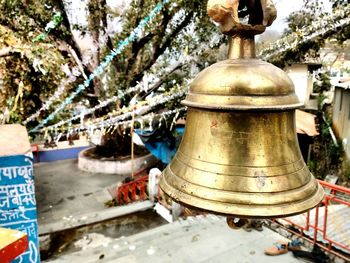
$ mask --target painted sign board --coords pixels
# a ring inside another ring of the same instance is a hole
[[[2,125],[0,128],[0,227],[18,230],[27,234],[28,238],[28,250],[11,262],[20,263],[36,263],[40,262],[36,205],[33,171],[33,158],[30,150],[30,146],[26,130],[25,128],[19,125]]]

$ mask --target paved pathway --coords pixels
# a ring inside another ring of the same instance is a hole
[[[265,248],[270,246],[276,241],[285,239],[278,234],[266,228],[261,232],[253,231],[248,233],[243,230],[232,230],[228,228],[224,218],[211,215],[207,217],[191,218],[169,224],[147,231],[121,239],[105,241],[97,248],[95,244],[92,248],[87,247],[82,251],[60,256],[60,257],[46,262],[59,263],[82,262],[86,263],[99,262],[136,263],[178,263],[183,262],[194,263],[198,262],[207,263],[226,262],[235,263],[285,263],[300,262],[290,253],[274,257],[265,256],[263,252]]]
[[[109,208],[105,206],[105,202],[112,199],[108,192],[107,188],[123,180],[124,176],[104,174],[96,174],[80,171],[77,166],[77,160],[65,160],[56,162],[35,164],[34,168],[39,229],[39,234],[45,234],[79,226],[94,223],[154,207],[151,202],[141,202],[129,206]]]

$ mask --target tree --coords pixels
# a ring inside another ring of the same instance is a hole
[[[310,59],[322,62],[321,50],[324,58],[330,48],[334,52],[338,52],[342,53],[344,49],[344,41],[349,39],[350,25],[348,18],[350,14],[350,5],[348,1],[336,0],[332,1],[332,9],[329,14],[323,7],[322,1],[310,0],[305,0],[303,9],[293,13],[287,18],[288,28],[284,34],[286,39],[291,36],[297,39],[296,44],[292,48],[271,57],[271,61],[278,65],[283,66],[287,63],[291,63],[304,62]],[[322,179],[328,174],[337,173],[341,164],[341,144],[335,142],[331,134],[331,118],[329,114],[332,111],[329,104],[324,103],[325,95],[331,88],[329,72],[321,72],[316,77],[316,81],[314,84],[314,92],[319,94],[318,99],[319,109],[317,113],[317,121],[320,135],[314,138],[313,146],[310,154],[309,167],[315,176]],[[308,35],[304,35],[300,32],[305,32],[308,27],[311,29]],[[343,23],[336,26],[339,21],[347,21],[347,23]],[[333,62],[327,64],[332,66],[337,59],[338,55]]]
[[[81,17],[86,23],[76,19],[73,1],[65,0],[26,1],[12,0],[0,0],[0,20],[1,32],[0,53],[3,66],[0,70],[3,87],[0,94],[4,106],[11,110],[11,122],[20,122],[38,110],[60,85],[66,86],[64,93],[52,105],[49,110],[42,111],[39,117],[27,124],[28,128],[34,127],[48,115],[70,93],[74,92],[78,84],[83,82],[99,64],[107,54],[123,40],[155,6],[159,1],[132,0],[118,1],[118,3],[128,3],[127,7],[109,6],[105,0],[87,0],[79,2],[87,7]],[[132,43],[117,57],[103,74],[97,78],[66,108],[46,124],[49,125],[72,115],[77,103],[81,102],[85,107],[90,108],[111,97],[122,94],[119,99],[90,113],[89,117],[100,117],[109,113],[118,114],[123,107],[129,106],[131,98],[143,99],[150,94],[167,94],[174,85],[186,86],[183,81],[192,78],[198,71],[216,61],[218,51],[224,39],[206,15],[206,2],[198,0],[193,1],[177,0],[167,4],[155,18],[141,33],[138,39]],[[323,37],[339,35],[339,39],[347,37],[348,27],[342,27],[312,40],[298,43],[295,48],[276,53],[269,61],[281,66],[292,61],[302,61],[306,55],[316,55],[323,44]],[[317,6],[317,1],[307,0],[303,10],[289,17],[289,35],[293,32],[292,41],[298,42],[305,37],[297,34],[316,19],[315,12],[325,19],[331,16]],[[161,74],[149,90],[124,94],[125,90],[136,85],[148,75],[155,75],[187,57],[185,63],[180,63],[166,74]],[[61,23],[54,28],[39,42],[33,43],[33,39],[46,31],[47,25],[58,11],[61,17]],[[67,82],[67,73],[73,69],[80,71],[80,75]],[[78,38],[91,41],[89,50],[84,49]],[[179,97],[166,105],[171,108],[179,106]],[[339,5],[344,5],[344,1],[334,0],[334,10],[338,9]],[[265,51],[269,54],[272,49],[267,48],[262,53],[264,58]],[[63,74],[62,65],[69,69]],[[8,39],[16,39],[16,46]],[[349,12],[344,12],[345,18]],[[122,30],[116,29],[116,25]]]
[[[312,0],[304,0],[304,5],[302,9],[290,14],[286,20],[288,24],[288,28],[284,33],[282,40],[278,41],[269,47],[264,49],[260,54],[263,58],[267,59],[272,63],[282,68],[288,64],[298,62],[304,62],[309,59],[317,58],[321,49],[325,44],[328,39],[336,39],[340,45],[346,40],[349,39],[350,25],[348,18],[350,14],[350,4],[345,1],[341,1],[333,0],[333,7],[329,14],[325,9],[322,1]],[[338,25],[339,20],[343,22],[341,25]]]
[[[74,90],[79,82],[83,83],[83,76],[89,76],[102,60],[105,55],[118,45],[119,41],[123,40],[156,5],[159,1],[131,0],[129,7],[121,11],[121,8],[108,6],[105,0],[85,0],[87,25],[72,22],[72,2],[63,0],[28,1],[10,0],[0,0],[0,25],[3,29],[0,36],[0,50],[14,47],[7,39],[7,34],[18,40],[18,44],[23,52],[11,52],[0,58],[6,61],[6,67],[2,68],[3,89],[1,93],[3,105],[11,109],[11,122],[19,122],[38,110],[59,85],[67,79],[61,68],[62,64],[68,64],[70,69],[74,67],[81,69],[81,75],[66,88],[66,92],[60,98]],[[82,94],[76,98],[75,103],[82,99],[86,107],[97,105],[100,101],[122,92],[127,88],[136,85],[147,74],[156,72],[160,69],[172,64],[181,57],[185,50],[196,58],[199,43],[210,43],[218,32],[206,15],[206,2],[198,0],[192,1],[178,0],[169,3],[142,33],[141,37],[127,47],[100,78],[95,78],[94,82]],[[162,87],[167,92],[174,84],[174,78],[179,85],[186,78],[192,67],[184,64],[159,80],[158,88]],[[37,43],[32,43],[35,37],[45,32],[45,28],[52,18],[55,12],[60,12],[62,19],[61,24],[49,32],[48,36]],[[130,94],[121,100],[95,112],[96,116],[100,116],[114,109],[120,108],[128,104],[130,100],[135,94]],[[11,108],[20,82],[24,83],[24,91],[21,103],[26,106],[21,110]],[[93,46],[89,52],[91,56],[87,56],[76,37],[76,31],[81,36],[92,39]],[[71,107],[67,108],[50,123],[72,114],[74,102]],[[198,59],[193,59],[193,64],[199,68],[209,61],[205,56]],[[43,111],[38,119],[27,124],[29,128],[34,126],[48,115],[49,111]],[[112,22],[118,18],[123,29],[119,34],[113,30]],[[34,66],[34,60],[39,61],[41,70],[37,71]],[[31,60],[27,57],[28,53],[32,54]],[[24,64],[23,55],[28,60]],[[53,109],[59,101],[51,105]],[[182,74],[178,74],[181,67]]]

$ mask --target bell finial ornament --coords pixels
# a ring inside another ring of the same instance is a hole
[[[207,9],[208,15],[216,22],[220,24],[222,32],[225,34],[237,34],[251,31],[255,34],[259,34],[264,32],[267,26],[270,26],[277,17],[277,12],[275,6],[271,0],[209,0],[208,2]],[[248,23],[246,24],[241,23],[240,19],[245,17],[248,16]]]
[[[295,125],[295,110],[302,105],[295,94],[293,83],[285,72],[271,64],[255,59],[254,35],[264,32],[267,26],[271,25],[276,16],[276,10],[271,0],[208,0],[208,13],[214,21],[218,22],[223,33],[230,36],[228,59],[212,65],[201,72],[192,83],[189,93],[183,102],[188,108],[185,131],[179,148],[174,158],[163,172],[160,184],[161,189],[174,200],[184,205],[211,212],[241,218],[263,218],[282,217],[298,214],[317,206],[323,198],[325,192],[309,171],[302,157],[298,144]],[[240,20],[248,15],[248,23],[244,24]]]

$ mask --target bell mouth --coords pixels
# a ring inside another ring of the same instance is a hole
[[[194,194],[190,194],[172,185],[168,182],[167,176],[174,176],[174,174],[167,168],[163,173],[160,183],[160,188],[168,195],[177,202],[191,209],[199,210],[205,213],[209,213],[226,216],[230,216],[238,218],[258,219],[281,218],[287,217],[304,213],[320,204],[324,197],[324,193],[323,189],[316,180],[312,177],[310,181],[306,187],[313,188],[313,190],[311,194],[301,200],[295,200],[292,202],[281,203],[272,205],[268,203],[264,204],[258,204],[248,203],[244,204],[239,202],[239,200],[234,200],[223,202],[206,199],[199,197]],[[288,196],[289,191],[281,193],[269,193],[263,194],[259,193],[260,198],[266,197],[266,200],[270,199],[271,195]],[[205,189],[203,188],[204,191],[212,191],[209,188]],[[304,189],[299,189],[300,193],[302,193]],[[256,193],[248,193],[253,196]]]

